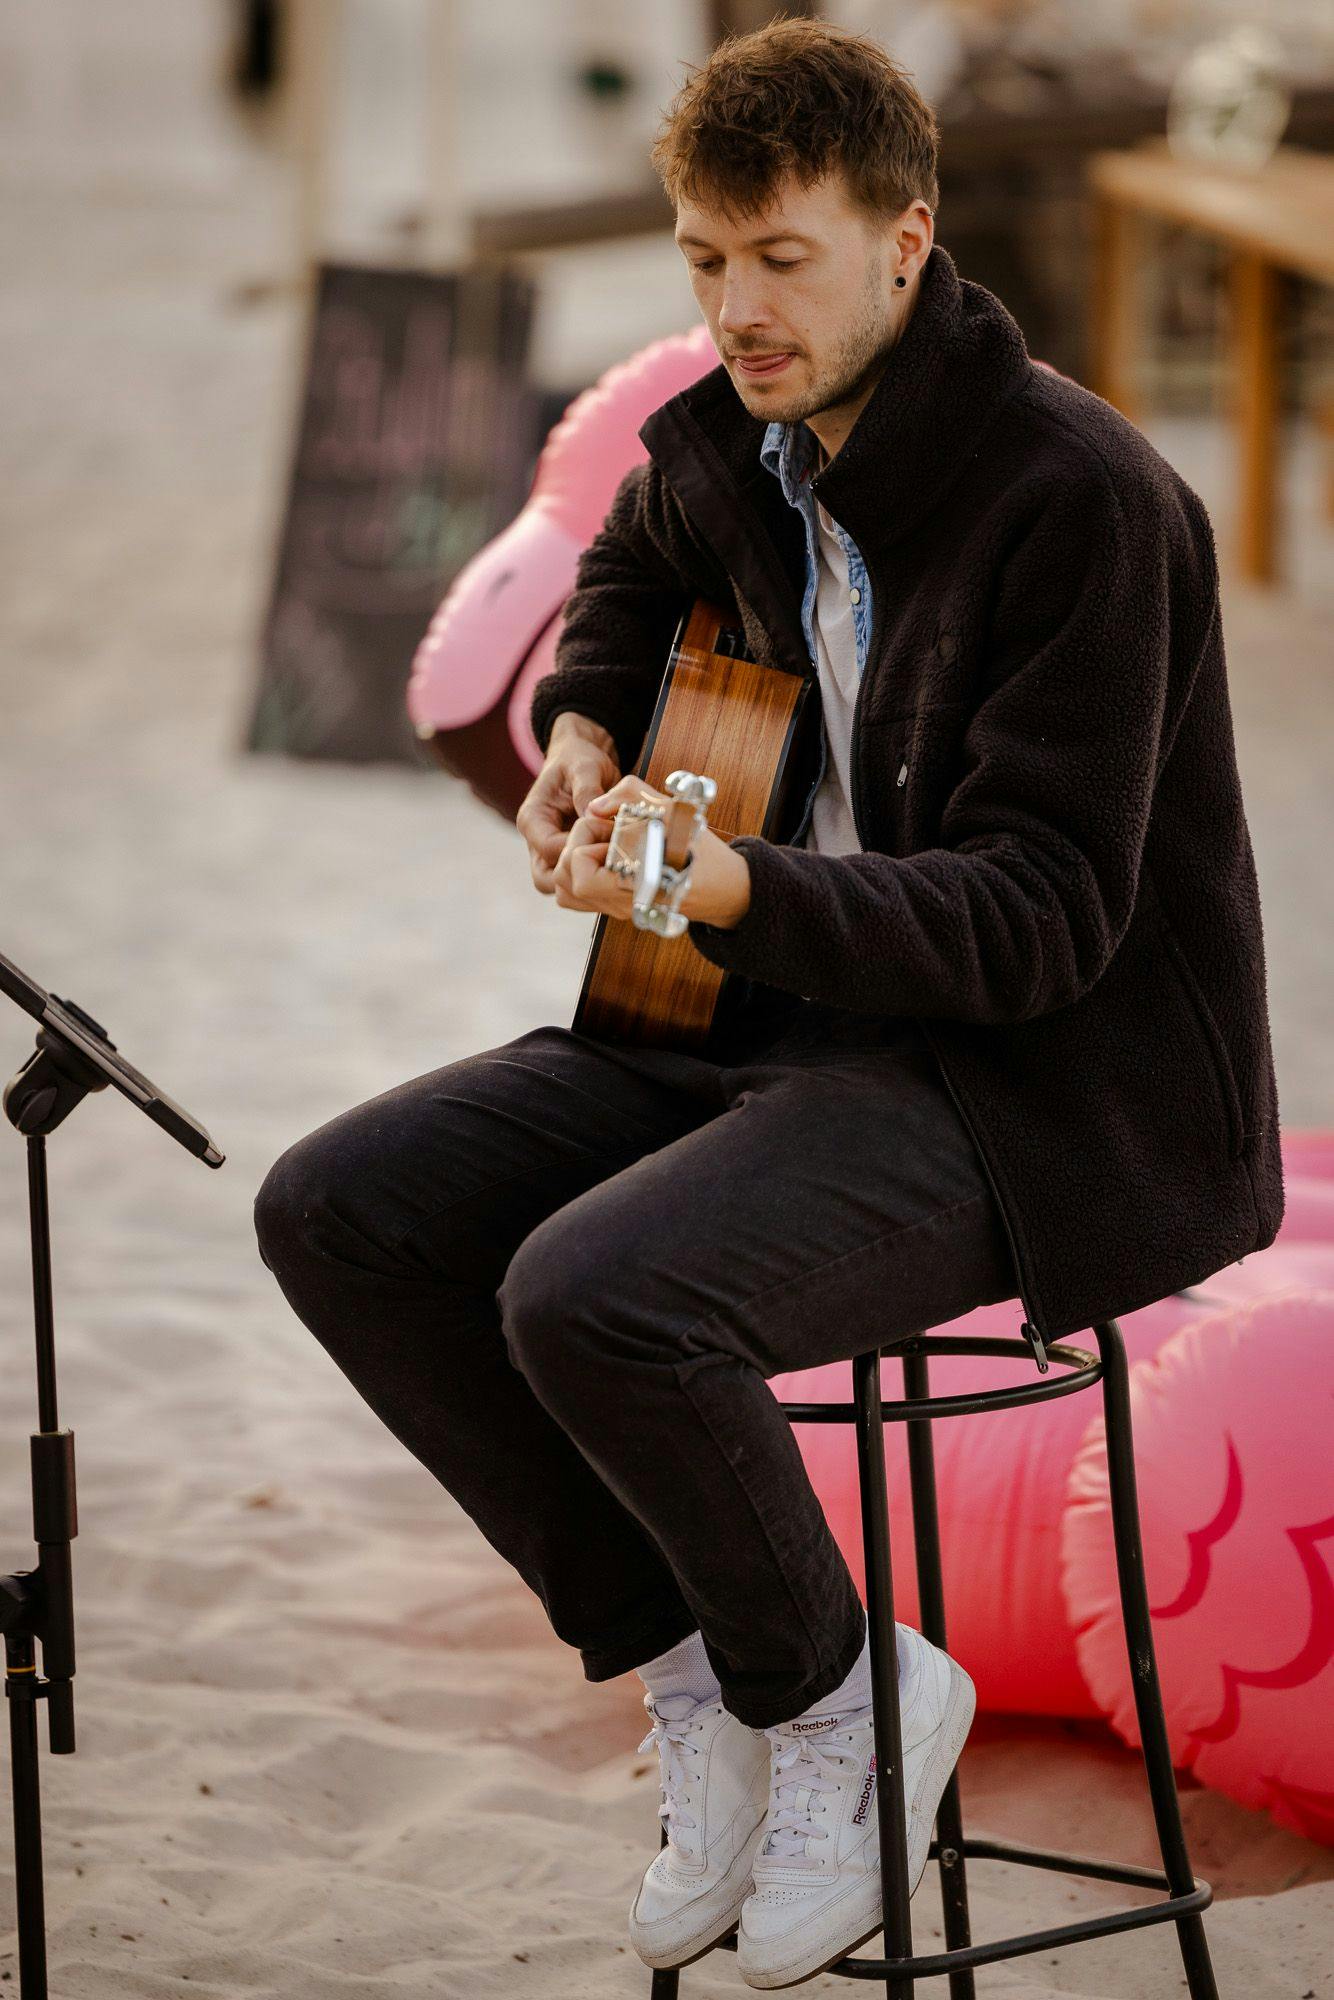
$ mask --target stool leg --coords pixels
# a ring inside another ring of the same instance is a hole
[[[898,1677],[878,1349],[853,1357],[854,1395],[867,1596],[867,1613],[874,1710],[874,1740],[878,1774],[877,1799],[885,1958],[911,1957],[912,1950]],[[913,2000],[914,1980],[890,1977],[886,1982],[887,2000]]]
[[[1144,1760],[1165,1873],[1174,1896],[1190,1893],[1193,1883],[1167,1735],[1148,1604],[1137,1499],[1127,1361],[1119,1327],[1113,1319],[1094,1327],[1103,1366],[1103,1394],[1114,1539],[1124,1629]],[[1201,1916],[1193,1915],[1177,1920],[1178,1937],[1191,2000],[1217,2000],[1217,1990]]]
[[[917,1579],[922,1633],[936,1646],[947,1650],[946,1624],[931,1420],[906,1423]],[[956,1768],[942,1794],[936,1818],[941,1893],[946,1946],[951,1950],[971,1943],[960,1799]],[[903,1359],[905,1397],[912,1401],[929,1394],[927,1355],[905,1352]],[[976,2000],[973,1971],[966,1967],[949,1975],[950,2000]]]

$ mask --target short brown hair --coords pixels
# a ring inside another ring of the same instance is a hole
[[[934,213],[940,200],[936,172],[938,130],[934,114],[903,69],[875,41],[826,22],[805,18],[778,18],[756,32],[726,38],[702,65],[694,66],[666,112],[651,158],[673,204],[683,199],[740,216],[759,212],[789,171],[806,187],[841,166],[854,199],[879,216],[897,215],[918,198]]]

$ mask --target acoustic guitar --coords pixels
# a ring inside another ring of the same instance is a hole
[[[726,841],[751,832],[772,839],[783,821],[796,778],[793,746],[813,679],[754,660],[736,618],[698,599],[678,627],[635,774],[658,791],[675,792],[670,777],[707,773],[715,788],[706,808],[709,828]],[[710,1032],[728,974],[696,952],[683,928],[678,936],[603,914],[596,921],[572,1028],[600,1039],[684,1050],[698,1049]],[[685,796],[664,811],[658,850],[671,870],[681,867],[699,807]],[[688,893],[680,913],[689,920]]]

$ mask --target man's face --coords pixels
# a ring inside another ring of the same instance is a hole
[[[924,204],[913,203],[901,218],[876,219],[852,200],[841,172],[804,188],[790,175],[761,213],[739,219],[682,201],[677,208],[676,240],[688,262],[695,294],[719,353],[746,408],[760,419],[792,422],[859,401],[875,378],[916,293],[892,285],[904,251],[930,247],[931,217]]]

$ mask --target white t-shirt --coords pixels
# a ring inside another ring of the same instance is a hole
[[[816,506],[820,560],[813,622],[817,644],[817,666],[827,747],[825,770],[801,845],[824,853],[838,854],[862,851],[851,808],[850,752],[853,710],[859,683],[854,622],[847,559],[830,517],[817,501]]]

